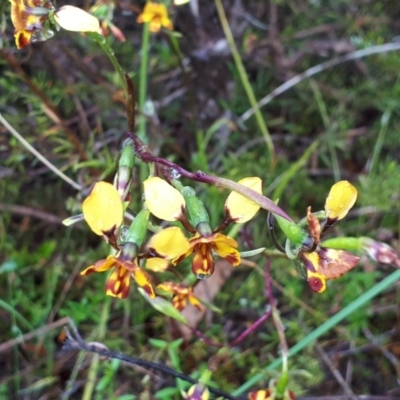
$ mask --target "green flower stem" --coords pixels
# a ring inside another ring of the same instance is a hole
[[[122,68],[116,58],[114,52],[108,44],[105,37],[95,32],[88,32],[87,34],[95,41],[98,43],[109,59],[114,67],[116,71],[119,76],[123,90],[124,90],[125,96],[128,100],[128,90],[124,72]]]
[[[253,108],[257,108],[257,101],[250,83],[239,52],[236,46],[221,0],[215,0],[215,2],[219,17],[223,30],[231,51],[241,80],[251,105]],[[256,120],[265,140],[269,152],[271,157],[271,162],[274,160],[274,145],[263,117],[259,109],[255,113]]]
[[[147,93],[148,74],[149,52],[149,42],[150,36],[149,23],[144,23],[143,26],[142,42],[141,49],[140,82],[139,80],[139,93],[138,104],[141,114],[138,121],[138,135],[141,140],[146,143],[147,142],[146,127],[146,123],[147,121],[144,112],[145,105]]]
[[[361,308],[369,301],[383,291],[391,286],[400,279],[400,270],[397,270],[375,285],[362,295],[313,331],[289,350],[289,357],[296,354],[315,341],[321,336],[340,323],[344,319]],[[244,384],[231,394],[237,396],[241,395],[248,390],[254,385],[265,378],[266,372],[273,370],[282,365],[282,357],[274,361],[261,372],[251,378]]]

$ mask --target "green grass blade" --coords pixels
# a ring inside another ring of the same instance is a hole
[[[289,357],[293,356],[312,343],[321,336],[337,325],[343,320],[366,304],[369,301],[383,291],[393,285],[396,281],[400,279],[400,270],[397,270],[378,283],[351,303],[325,322],[290,349],[289,353]],[[265,377],[267,371],[273,370],[281,366],[282,362],[282,358],[279,358],[266,367],[263,372],[257,374],[231,394],[237,396],[242,394]]]

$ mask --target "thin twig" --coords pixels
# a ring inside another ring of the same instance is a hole
[[[40,219],[50,224],[57,224],[62,225],[63,219],[59,217],[49,213],[34,209],[29,207],[0,203],[0,211],[3,212],[7,211],[13,214],[21,215],[35,218]]]
[[[394,367],[396,371],[398,381],[400,381],[400,364],[394,354],[393,354],[380,343],[380,340],[375,337],[369,329],[365,327],[363,330],[364,335],[372,342],[374,346],[380,350],[381,352],[389,361]]]
[[[275,89],[257,103],[257,105],[251,108],[242,115],[238,120],[239,124],[243,123],[264,106],[273,100],[273,99],[299,83],[303,80],[334,66],[341,64],[341,63],[358,59],[375,54],[393,51],[400,50],[400,43],[389,43],[383,45],[375,46],[346,54],[327,61],[312,67],[290,79]]]
[[[146,368],[155,369],[161,372],[194,384],[200,383],[197,380],[164,365],[143,359],[130,357],[118,352],[111,351],[104,347],[96,344],[85,343],[79,339],[75,340],[69,333],[68,337],[63,347],[64,350],[81,350],[97,354],[109,358],[118,359],[129,364],[141,366]],[[240,398],[231,395],[221,390],[209,386],[208,388],[211,393],[229,400],[239,400]]]
[[[315,344],[317,352],[323,361],[327,366],[345,393],[350,399],[354,400],[358,400],[358,398],[353,392],[345,380],[342,376],[338,369],[334,366],[329,357],[322,347],[317,343]]]
[[[44,92],[36,85],[25,71],[15,57],[13,53],[4,51],[5,50],[0,49],[0,56],[7,60],[11,67],[14,68],[30,88],[38,97],[42,101],[44,106],[51,112],[58,122],[61,127],[63,128],[69,139],[74,145],[82,160],[87,160],[87,156],[78,138],[73,131],[69,128],[65,122],[61,117],[58,111],[54,105],[50,101],[46,96]]]
[[[61,319],[34,330],[22,336],[20,336],[14,339],[9,340],[1,344],[0,345],[0,353],[4,352],[15,346],[24,342],[32,339],[35,337],[45,334],[50,331],[66,325],[71,321],[69,317],[66,317]]]
[[[77,190],[82,190],[82,186],[77,183],[70,178],[66,175],[60,170],[51,163],[40,153],[31,145],[27,142],[23,136],[12,127],[4,117],[0,113],[0,121],[4,126],[23,146],[44,164],[53,172],[58,176]]]

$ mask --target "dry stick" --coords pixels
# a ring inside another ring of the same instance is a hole
[[[245,186],[227,179],[215,176],[211,176],[201,171],[193,173],[188,171],[172,162],[153,155],[138,137],[137,135],[132,132],[127,132],[127,136],[133,140],[135,153],[140,160],[147,163],[155,163],[171,168],[171,173],[199,182],[207,183],[237,192],[251,200],[261,207],[290,221],[293,221],[285,212],[270,199]]]
[[[396,357],[380,343],[379,339],[376,338],[368,328],[363,328],[363,332],[366,337],[371,341],[374,346],[379,349],[382,353],[390,362],[394,367],[396,371],[398,382],[400,381],[400,364]]]
[[[0,121],[11,134],[30,152],[44,164],[52,171],[66,182],[77,190],[82,190],[82,186],[77,183],[70,178],[66,175],[60,170],[51,163],[40,153],[31,145],[26,141],[24,137],[9,124],[0,113]]]
[[[0,203],[0,211],[2,212],[7,211],[13,214],[21,215],[35,218],[43,220],[50,224],[57,224],[62,225],[62,221],[63,219],[59,217],[49,213],[34,209],[29,207]]]
[[[45,105],[55,115],[59,122],[62,127],[66,133],[69,139],[74,145],[78,152],[82,160],[87,160],[87,156],[79,140],[73,131],[69,129],[69,128],[59,115],[57,110],[55,107],[37,85],[35,85],[28,75],[24,71],[15,57],[12,53],[6,52],[0,49],[0,55],[7,60],[11,67],[13,67],[18,73],[25,81],[26,83]]]
[[[0,344],[0,353],[4,352],[17,345],[29,340],[33,339],[34,337],[42,335],[50,331],[66,325],[70,323],[70,317],[66,317],[59,320],[46,325],[46,326],[36,329],[24,335]]]
[[[335,58],[314,66],[290,79],[275,89],[269,94],[259,101],[256,107],[252,107],[247,111],[238,119],[238,124],[243,123],[262,107],[269,103],[273,99],[299,83],[303,80],[327,69],[348,61],[359,59],[370,55],[398,50],[400,50],[400,43],[389,43],[383,45],[375,46],[365,49],[360,50],[341,56]]]
[[[353,400],[358,400],[358,398],[353,392],[349,386],[346,381],[342,376],[338,369],[334,366],[329,357],[321,346],[317,343],[316,344],[316,348],[319,355],[323,361],[328,367],[331,372],[334,376],[337,381],[340,385],[345,393],[348,397],[349,398]]]
[[[110,358],[118,359],[127,363],[130,364],[152,369],[155,369],[161,372],[186,381],[196,385],[199,381],[164,365],[139,358],[133,358],[118,352],[108,350],[106,347],[101,344],[95,344],[85,343],[78,333],[76,340],[67,332],[68,337],[64,344],[63,349],[68,351],[72,349],[77,350],[81,350],[98,354],[99,355]],[[229,400],[239,400],[239,397],[235,397],[221,390],[208,386],[209,391],[214,394]],[[76,332],[76,329],[72,329]]]

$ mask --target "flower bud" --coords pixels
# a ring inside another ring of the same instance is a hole
[[[367,237],[361,237],[360,240],[362,244],[362,249],[374,260],[380,263],[385,264],[393,264],[400,268],[400,259],[394,249],[385,243],[377,241]]]
[[[357,198],[357,190],[347,181],[340,181],[332,186],[328,196],[326,200],[325,207],[326,217],[330,220],[340,220],[346,216],[348,212],[353,206]]]
[[[116,175],[115,184],[118,191],[120,195],[123,200],[125,199],[130,189],[131,184],[132,172],[134,164],[135,158],[133,147],[129,143],[125,143],[124,145],[118,165],[118,170]]]

